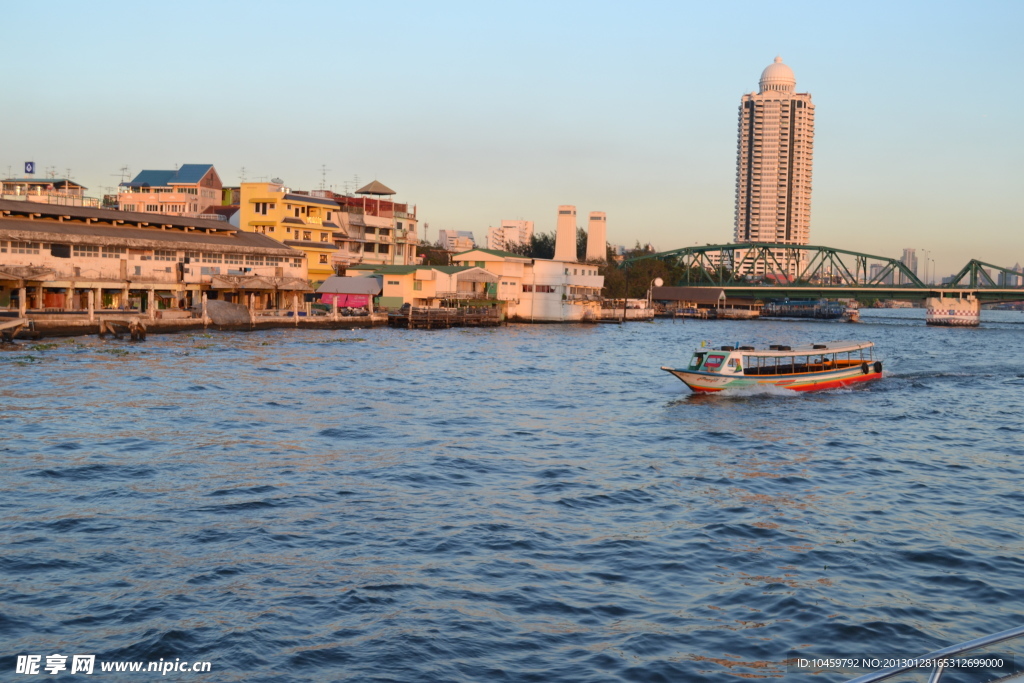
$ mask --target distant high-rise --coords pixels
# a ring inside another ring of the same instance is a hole
[[[918,261],[916,254],[916,250],[905,248],[903,250],[903,254],[901,261],[908,269],[912,273],[916,276],[917,275]],[[908,278],[902,275],[901,279],[901,283],[906,284],[912,281]]]
[[[792,70],[777,56],[774,63],[765,68],[760,78],[759,92],[743,95],[739,112],[735,229],[735,241],[792,244],[808,244],[810,223],[814,108],[809,93],[795,93],[796,80]]]
[[[532,221],[520,220],[502,220],[499,227],[492,227],[488,228],[487,243],[488,248],[494,250],[507,250],[515,245],[530,245],[534,232],[534,225]]]

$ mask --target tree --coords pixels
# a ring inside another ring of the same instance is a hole
[[[529,257],[537,259],[553,259],[555,251],[555,233],[534,233],[531,238]]]
[[[451,252],[445,250],[436,245],[421,245],[418,249],[419,255],[423,257],[422,264],[427,265],[446,266],[451,264]]]

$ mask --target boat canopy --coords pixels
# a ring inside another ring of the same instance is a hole
[[[802,345],[803,346],[772,345],[767,349],[758,349],[752,346],[737,346],[705,347],[694,349],[698,353],[741,351],[745,356],[757,356],[772,357],[823,354],[824,353],[841,353],[873,347],[875,343],[868,341],[834,341],[825,343]]]

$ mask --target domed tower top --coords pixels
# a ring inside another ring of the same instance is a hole
[[[791,68],[783,63],[781,56],[777,56],[772,64],[765,68],[761,75],[759,83],[760,93],[772,92],[793,93],[795,90],[796,78]]]

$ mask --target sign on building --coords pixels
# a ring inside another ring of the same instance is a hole
[[[29,161],[24,163],[24,170],[25,174],[35,174],[35,162]]]

